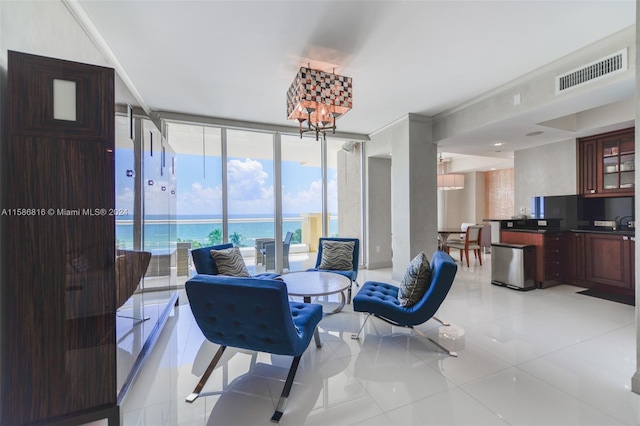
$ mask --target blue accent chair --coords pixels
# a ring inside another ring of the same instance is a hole
[[[255,351],[281,355],[289,355],[294,357],[281,396],[271,420],[277,423],[282,416],[301,357],[314,336],[317,348],[321,347],[317,325],[322,318],[322,306],[315,304],[308,304],[289,301],[286,285],[282,281],[199,274],[185,282],[186,291],[195,320],[207,340],[220,345],[219,349],[194,390],[185,400],[192,403],[200,395],[201,391],[227,346]]]
[[[454,260],[445,252],[438,250],[434,254],[430,264],[432,276],[430,286],[424,296],[415,305],[408,307],[402,306],[398,298],[399,288],[390,284],[372,281],[365,282],[359,291],[353,299],[353,308],[355,312],[363,312],[368,314],[358,333],[352,336],[353,339],[358,339],[369,317],[373,315],[392,325],[412,328],[417,331],[414,327],[427,321],[432,318],[446,326],[450,325],[434,316],[450,290],[457,272],[457,266]],[[432,339],[427,339],[452,356],[457,356],[456,353],[448,350]]]
[[[359,239],[355,238],[324,237],[323,237],[319,239],[319,244],[316,262],[316,264],[314,268],[307,269],[307,271],[316,271],[331,272],[343,275],[351,280],[351,283],[348,290],[348,294],[347,303],[351,303],[352,295],[352,284],[354,283],[358,286],[357,280],[359,261]],[[352,270],[331,270],[319,269],[322,258],[322,241],[342,241],[347,242],[352,241],[355,243],[352,258]]]
[[[219,272],[213,259],[210,254],[210,250],[221,250],[234,247],[232,243],[224,243],[226,244],[215,245],[191,250],[191,253],[194,265],[198,274],[214,275],[218,275]],[[254,278],[265,279],[279,279],[281,274],[271,273],[262,273],[254,276]]]

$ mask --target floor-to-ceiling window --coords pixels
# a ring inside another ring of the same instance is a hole
[[[282,135],[281,140],[282,209],[283,223],[283,236],[288,232],[294,233],[289,248],[289,266],[291,271],[304,270],[314,260],[319,238],[322,236],[322,176],[321,143],[313,138],[301,138],[297,135]]]
[[[226,133],[226,164],[228,227],[228,241],[241,248],[248,266],[255,266],[257,271],[276,269],[274,257],[270,249],[268,255],[263,244],[273,242],[275,230],[274,224],[274,187],[273,134],[260,132],[228,129]]]
[[[223,206],[222,157],[221,128],[171,122],[166,125],[169,142],[176,152],[175,166],[179,174],[176,191],[177,205],[176,209],[177,257],[177,277],[186,277],[190,275],[191,266],[188,251],[191,249],[223,243]]]
[[[338,157],[343,154],[343,140],[326,139],[326,171],[323,177],[322,141],[311,137],[254,130],[216,127],[189,123],[167,122],[168,138],[177,155],[178,171],[178,221],[177,234],[179,247],[185,244],[191,248],[229,242],[239,247],[251,273],[275,270],[292,271],[303,270],[315,264],[318,240],[323,235],[338,236]],[[267,255],[264,245],[278,238],[285,239],[289,231],[292,237],[281,255],[287,254],[279,267],[275,262],[272,251]],[[278,220],[282,220],[281,234],[279,227]]]

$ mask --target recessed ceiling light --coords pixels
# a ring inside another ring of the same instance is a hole
[[[529,133],[528,133],[524,136],[534,136],[538,135],[543,134],[543,131],[534,131]]]
[[[502,141],[498,141],[493,143],[492,142],[492,146],[496,147],[504,145],[504,142]]]

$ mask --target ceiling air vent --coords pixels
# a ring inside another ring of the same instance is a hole
[[[556,77],[556,94],[560,93],[565,91],[617,73],[622,72],[627,70],[627,49],[625,48],[617,52]]]

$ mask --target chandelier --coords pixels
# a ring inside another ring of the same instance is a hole
[[[287,95],[287,111],[288,119],[299,121],[300,136],[308,132],[314,132],[318,141],[320,133],[326,137],[326,131],[330,130],[335,134],[336,126],[336,119],[348,112],[352,106],[352,78],[313,69],[309,67],[301,67],[288,90]],[[306,122],[306,126],[302,125]]]
[[[460,174],[446,173],[444,160],[441,153],[440,154],[438,167],[437,184],[437,188],[440,190],[455,190],[464,188],[464,174]]]

